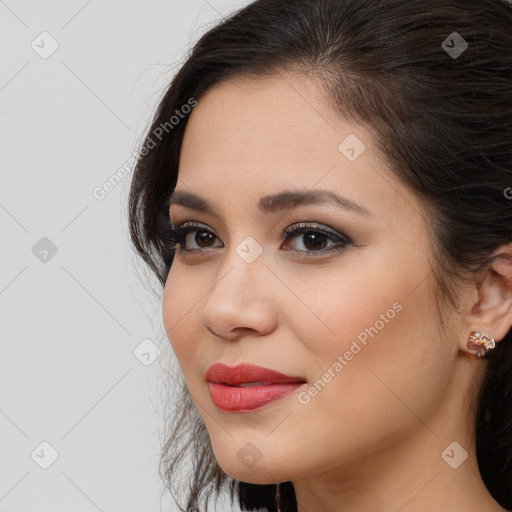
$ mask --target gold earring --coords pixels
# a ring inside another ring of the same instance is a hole
[[[468,339],[467,345],[468,349],[472,351],[476,351],[478,357],[484,357],[490,350],[494,349],[497,343],[495,339],[488,335],[484,333],[477,331],[472,331]]]

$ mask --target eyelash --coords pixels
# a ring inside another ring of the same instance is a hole
[[[315,251],[289,249],[308,257],[316,257],[316,255],[324,255],[328,253],[341,251],[354,242],[347,236],[317,227],[317,224],[299,223],[286,228],[281,237],[284,242],[298,235],[311,233],[315,234],[319,233],[328,237],[338,244],[327,249],[323,249]],[[201,249],[191,249],[187,247],[186,238],[189,234],[198,231],[208,232],[218,239],[218,237],[202,225],[194,222],[184,222],[175,226],[172,225],[168,226],[164,234],[163,240],[166,247],[171,250],[175,250],[175,246],[179,245],[182,251],[189,254],[194,253],[205,253],[209,248]]]

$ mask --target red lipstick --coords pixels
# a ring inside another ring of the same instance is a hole
[[[288,395],[307,382],[303,377],[289,376],[279,372],[265,368],[247,364],[241,364],[235,367],[230,367],[221,363],[216,363],[209,367],[206,376],[212,400],[218,408],[226,412],[232,412],[251,411]]]

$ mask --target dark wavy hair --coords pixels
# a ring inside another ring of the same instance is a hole
[[[173,260],[173,252],[166,247],[166,234],[169,228],[168,201],[177,184],[181,145],[187,122],[185,105],[199,100],[205,91],[224,80],[244,76],[263,77],[286,70],[319,79],[334,112],[371,130],[380,153],[386,158],[397,179],[422,199],[431,232],[433,252],[432,268],[442,304],[457,308],[457,285],[490,263],[493,250],[512,240],[512,201],[505,192],[512,184],[512,5],[506,0],[258,0],[218,22],[199,39],[164,93],[139,151],[130,190],[128,209],[130,233],[134,248],[163,287]],[[236,496],[242,510],[277,510],[274,503],[275,485],[258,485],[234,480],[224,473],[214,457],[208,433],[183,380],[182,388],[161,455],[160,472],[171,492],[188,454],[192,460],[192,474],[183,511],[207,506],[210,496],[217,497],[228,482],[232,503]],[[494,499],[507,509],[512,509],[512,329],[489,355],[486,373],[475,405],[474,428],[478,463],[483,480]],[[292,482],[281,483],[281,507],[285,512],[298,511]],[[460,55],[455,52],[465,40],[467,47]]]

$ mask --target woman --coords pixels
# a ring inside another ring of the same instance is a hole
[[[163,475],[177,502],[179,474],[190,456],[194,469],[182,510],[201,510],[227,485],[243,510],[321,512],[400,511],[500,511],[512,509],[512,6],[506,0],[258,0],[218,24],[201,38],[165,93],[142,147],[130,190],[130,227],[134,247],[163,284],[163,322],[185,381],[162,457]]]

